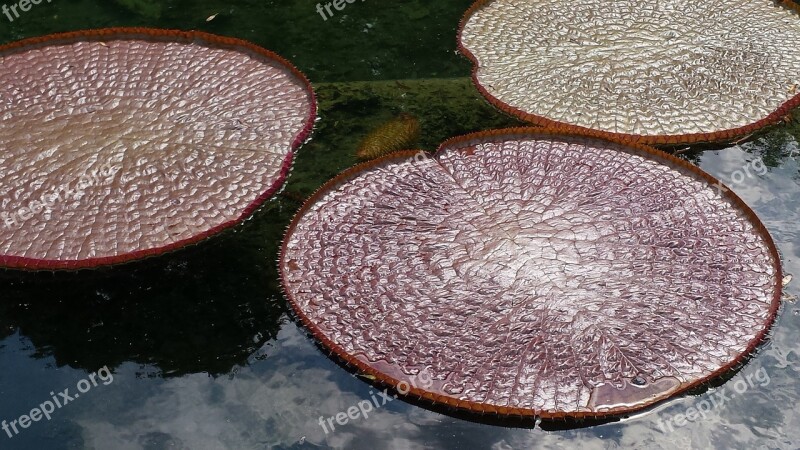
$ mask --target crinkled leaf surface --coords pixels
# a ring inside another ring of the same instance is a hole
[[[284,285],[296,311],[315,336],[335,353],[386,384],[409,383],[424,398],[473,410],[511,414],[582,417],[618,413],[649,405],[725,371],[751,351],[762,338],[777,309],[780,287],[780,263],[771,238],[747,206],[707,175],[688,164],[646,147],[634,148],[593,138],[540,134],[528,129],[459,138],[445,144],[432,159],[410,154],[389,157],[350,170],[323,187],[299,213],[286,237],[280,263]],[[420,372],[433,380],[421,385]]]
[[[31,268],[82,267],[123,261],[166,251],[198,240],[242,220],[279,188],[288,173],[294,149],[308,136],[315,114],[315,99],[304,76],[278,56],[246,42],[205,34],[142,29],[120,29],[75,33],[35,39],[1,48],[0,60],[0,265]]]
[[[563,0],[479,0],[465,16],[459,38],[461,49],[475,62],[474,79],[479,88],[497,107],[534,123],[588,128],[643,142],[670,143],[722,140],[749,133],[757,128],[776,121],[797,105],[800,88],[800,20],[795,12],[771,0],[672,0],[645,2],[636,0],[579,2]]]

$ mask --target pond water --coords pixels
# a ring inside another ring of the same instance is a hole
[[[444,138],[472,131],[518,124],[492,109],[470,84],[470,64],[455,52],[455,28],[471,1],[425,2],[420,0],[355,2],[325,20],[316,10],[314,1],[67,0],[37,4],[12,22],[0,15],[0,42],[61,31],[112,26],[150,26],[201,30],[247,39],[287,57],[313,81],[320,100],[320,118],[311,143],[301,148],[284,195],[270,202],[242,225],[196,246],[164,256],[118,267],[69,273],[0,272],[0,420],[11,421],[49,400],[62,406],[12,437],[0,430],[0,448],[62,449],[73,448],[120,449],[373,449],[704,448],[791,449],[800,446],[800,416],[795,406],[800,397],[800,315],[796,302],[786,299],[768,340],[744,367],[724,379],[638,414],[613,421],[575,423],[478,420],[399,400],[388,401],[364,417],[326,432],[319,422],[374,396],[375,388],[329,358],[294,320],[280,291],[275,263],[279,241],[298,204],[296,200],[308,195],[330,177],[355,163],[354,151],[361,136],[377,125],[403,111],[417,116],[423,125],[419,146],[430,151]],[[770,231],[782,253],[786,273],[800,273],[800,183],[798,129],[784,125],[759,134],[749,142],[719,150],[684,152],[683,156],[724,181],[754,209]],[[788,285],[788,295],[799,295],[799,282]],[[90,388],[78,397],[76,387]]]

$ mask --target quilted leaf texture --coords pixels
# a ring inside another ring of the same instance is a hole
[[[290,64],[273,53],[244,41],[197,32],[126,28],[67,33],[0,46],[0,266],[34,269],[77,268],[122,262],[171,250],[201,240],[244,219],[280,188],[288,173],[295,150],[310,133],[316,113],[316,102],[307,79]]]
[[[698,168],[650,148],[629,146],[591,136],[554,134],[527,128],[464,136],[445,143],[431,159],[411,152],[391,155],[347,171],[321,189],[298,213],[285,239],[280,264],[284,286],[298,315],[325,347],[380,381],[436,402],[480,412],[549,417],[593,417],[623,413],[650,405],[729,370],[761,342],[777,311],[781,286],[780,260],[770,236],[749,208],[737,197]]]
[[[520,118],[541,125],[598,130],[625,140],[649,143],[682,143],[730,140],[782,119],[800,100],[800,20],[792,8],[771,0],[674,0],[652,1],[630,0],[598,0],[584,3],[567,0],[478,0],[464,17],[459,36],[460,49],[475,63],[473,78],[480,91],[497,107]]]

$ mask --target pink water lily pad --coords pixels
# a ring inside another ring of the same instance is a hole
[[[0,47],[0,266],[39,269],[87,267],[122,262],[164,252],[196,242],[241,221],[278,190],[288,174],[295,150],[309,135],[316,113],[315,97],[305,77],[280,56],[244,41],[197,32],[125,28],[68,33],[31,39]]]
[[[800,46],[800,20],[795,2],[762,0],[670,0],[643,2],[636,0],[581,2],[569,0],[477,0],[464,16],[459,33],[459,48],[474,64],[473,79],[480,92],[500,110],[538,125],[574,130],[597,130],[613,138],[647,143],[670,144],[733,140],[784,119],[791,109],[800,105],[800,57],[795,50]]]
[[[712,378],[740,363],[762,340],[778,309],[781,287],[780,260],[770,236],[751,210],[721,183],[689,164],[645,146],[633,147],[595,137],[553,134],[529,128],[470,135],[446,142],[432,158],[410,152],[392,155],[344,172],[314,195],[296,216],[285,239],[280,263],[283,285],[299,317],[321,343],[362,372],[386,384],[435,402],[479,412],[546,417],[593,417],[618,414],[645,407]]]

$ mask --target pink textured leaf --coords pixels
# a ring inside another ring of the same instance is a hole
[[[254,209],[278,190],[288,173],[295,150],[309,134],[316,114],[315,98],[306,79],[290,64],[273,53],[243,41],[201,33],[145,29],[108,29],[35,38],[0,48],[0,265],[25,268],[73,268],[120,262],[155,254],[196,242],[246,218]]]
[[[404,387],[430,400],[476,411],[509,414],[582,417],[616,414],[644,407],[722,373],[741,361],[763,338],[778,308],[781,275],[780,262],[771,237],[748,207],[709,175],[678,159],[646,147],[632,147],[588,136],[562,136],[523,128],[468,136],[446,142],[432,159],[404,152],[349,170],[323,187],[300,211],[286,236],[280,263],[284,286],[297,313],[320,341],[344,359],[386,384]]]
[[[663,0],[648,2],[629,0],[578,2],[570,0],[477,0],[465,15],[459,35],[459,49],[475,63],[473,78],[480,91],[497,107],[517,117],[540,125],[596,130],[624,140],[655,143],[676,143],[732,140],[779,121],[800,103],[800,23],[794,2],[762,0]]]

